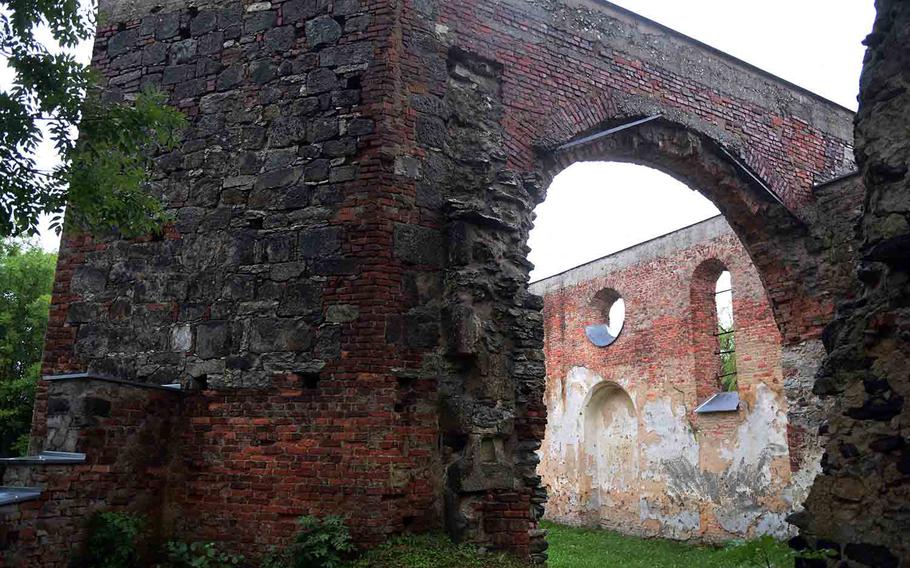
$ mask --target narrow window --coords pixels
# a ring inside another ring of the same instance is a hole
[[[717,327],[716,331],[719,362],[718,382],[723,391],[736,391],[738,384],[735,349],[735,333],[733,313],[732,290],[732,279],[729,271],[723,270],[717,280],[715,286],[715,302]]]

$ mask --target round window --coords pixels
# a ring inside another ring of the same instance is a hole
[[[625,316],[625,302],[618,292],[612,289],[605,289],[598,292],[591,301],[592,313],[599,320],[585,327],[585,332],[588,340],[597,347],[605,347],[611,345],[619,336],[623,328]]]

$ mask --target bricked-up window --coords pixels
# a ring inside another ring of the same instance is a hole
[[[701,402],[721,391],[736,390],[737,382],[735,363],[735,334],[732,302],[733,292],[731,275],[723,263],[716,259],[710,259],[700,264],[693,274],[691,286],[691,334],[693,346],[694,364],[693,372],[698,400]]]
[[[725,270],[719,276],[715,285],[715,298],[717,329],[719,369],[718,381],[723,391],[737,391],[737,377],[735,343],[735,333],[733,313],[733,299],[732,277],[730,272]]]

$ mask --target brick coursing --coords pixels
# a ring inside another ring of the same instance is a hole
[[[626,159],[657,167],[683,178],[717,203],[751,255],[769,295],[786,346],[818,340],[838,297],[850,297],[843,260],[852,257],[851,240],[838,232],[843,201],[813,199],[812,184],[851,168],[850,113],[606,3],[578,5],[547,0],[445,1],[295,0],[255,3],[230,0],[185,4],[169,0],[161,3],[105,1],[93,59],[113,99],[128,98],[145,84],[162,88],[191,122],[181,147],[158,158],[149,189],[162,198],[175,220],[160,237],[133,240],[82,236],[68,226],[62,245],[45,356],[45,373],[86,370],[152,383],[179,381],[195,393],[183,419],[201,421],[183,433],[210,451],[186,456],[194,463],[174,501],[236,522],[218,527],[204,519],[188,528],[228,542],[261,530],[261,542],[243,543],[253,554],[285,534],[289,514],[330,511],[348,516],[359,543],[372,544],[398,529],[445,527],[459,538],[500,545],[542,561],[545,542],[537,525],[545,495],[534,467],[545,424],[541,301],[528,293],[527,235],[549,179],[574,159]],[[269,481],[296,475],[303,492],[269,496],[269,504],[285,499],[282,511],[248,513],[242,499],[210,493],[202,479],[253,483],[260,469]],[[553,154],[552,147],[583,133],[656,112],[664,119],[572,153]],[[209,431],[254,420],[279,424],[289,437],[262,451],[254,428],[229,446]],[[769,199],[719,148],[724,147],[780,194],[786,208]],[[32,444],[41,447],[47,411],[45,385],[39,385]],[[314,393],[282,399],[292,380],[316,385]],[[478,463],[473,453],[492,449],[496,462]],[[315,481],[306,473],[310,459],[319,464]],[[370,477],[366,490],[348,481]],[[312,446],[312,457],[288,457]],[[850,185],[848,204],[861,187]]]
[[[770,302],[747,252],[723,219],[713,218],[532,284],[531,291],[543,295],[547,385],[545,397],[550,416],[542,453],[541,473],[551,495],[547,513],[555,520],[601,526],[637,535],[719,541],[790,532],[783,517],[798,507],[818,464],[809,463],[808,478],[795,484],[790,474],[791,457],[781,442],[785,439],[788,402],[781,367],[781,336],[775,324]],[[720,391],[715,285],[723,270],[731,271],[740,410],[732,413],[696,414],[695,408]],[[581,430],[576,426],[601,410],[590,408],[598,389],[616,385],[631,396],[631,419],[638,427],[621,433]],[[626,317],[621,333],[609,347],[598,347],[585,337],[585,327],[606,321],[596,298],[608,289],[625,301]],[[597,478],[595,456],[588,453],[591,448],[603,453],[604,436],[629,436],[632,453],[622,466],[623,484]],[[606,499],[614,507],[591,506]],[[748,423],[748,437],[739,431]]]

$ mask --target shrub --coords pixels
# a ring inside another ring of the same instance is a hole
[[[164,545],[168,561],[160,568],[230,568],[242,566],[245,558],[241,555],[235,555],[220,551],[216,547],[215,543],[210,542],[206,543],[197,542],[189,543],[172,541]]]
[[[90,533],[87,545],[87,565],[91,568],[133,568],[140,563],[140,546],[145,528],[145,519],[139,515],[123,512],[103,512],[92,517],[89,526]]]
[[[261,568],[337,568],[342,566],[344,557],[354,550],[350,533],[343,519],[337,516],[329,516],[322,519],[312,516],[303,516],[298,519],[299,531],[293,544],[285,550],[278,551],[274,550],[264,560]]]

